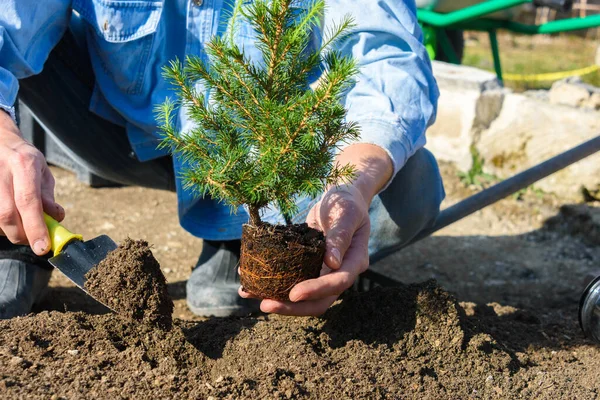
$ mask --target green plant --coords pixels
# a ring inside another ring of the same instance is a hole
[[[524,196],[529,193],[533,194],[534,195],[539,199],[543,198],[546,194],[542,189],[538,188],[533,185],[529,185],[529,186],[518,191],[512,194],[512,198],[516,200],[523,200]]]
[[[345,121],[346,111],[339,99],[351,85],[358,69],[354,60],[334,49],[354,24],[349,16],[325,33],[320,47],[310,52],[311,33],[322,19],[325,5],[323,0],[315,0],[305,11],[293,7],[293,0],[257,0],[247,4],[240,0],[236,0],[230,19],[229,34],[224,37],[216,36],[207,44],[208,63],[195,56],[188,57],[183,65],[177,59],[164,69],[164,76],[176,86],[177,102],[167,100],[159,109],[158,117],[164,137],[161,146],[168,148],[186,161],[189,166],[182,176],[185,186],[199,195],[208,195],[231,205],[234,209],[243,204],[248,205],[251,225],[261,225],[259,209],[275,202],[288,222],[297,209],[294,199],[299,195],[317,196],[328,185],[352,178],[355,172],[353,166],[335,164],[334,151],[340,143],[358,138],[360,128],[354,123]],[[233,40],[239,19],[246,19],[257,33],[256,42],[263,60],[250,60]],[[174,120],[177,107],[183,107],[197,126],[184,134],[176,131]],[[313,90],[309,89],[308,72],[323,69],[319,85]],[[210,99],[193,88],[199,80],[210,93]]]
[[[483,189],[502,180],[495,175],[484,172],[485,160],[473,145],[470,150],[472,161],[472,166],[467,172],[458,172],[458,177],[465,186],[475,186],[480,189]],[[533,193],[536,197],[541,198],[546,194],[543,190],[538,188],[533,185],[530,185],[512,194],[511,197],[516,200],[522,200],[527,193]]]
[[[473,185],[482,188],[494,182],[498,181],[498,178],[494,175],[485,173],[483,169],[486,160],[480,155],[480,153],[473,145],[470,150],[472,161],[472,166],[467,172],[458,171],[458,176],[463,184],[466,186],[471,186]]]

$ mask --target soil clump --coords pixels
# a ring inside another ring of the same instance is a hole
[[[148,243],[142,240],[133,240],[128,238],[116,249],[108,254],[106,258],[86,274],[85,288],[92,296],[106,305],[123,317],[167,330],[171,329],[172,321],[173,303],[168,293],[166,280],[160,269],[160,265],[153,255]]]
[[[259,297],[280,300],[289,300],[289,293],[296,284],[305,280],[317,278],[320,274],[326,249],[325,238],[322,232],[310,227],[305,223],[290,225],[272,225],[264,222],[260,227],[244,225],[243,230],[240,264],[240,279],[244,290]]]
[[[598,393],[597,373],[599,350],[577,334],[578,328],[564,330],[573,324],[559,315],[552,315],[550,322],[511,307],[489,304],[458,303],[454,297],[431,282],[348,294],[321,318],[303,318],[276,316],[210,319],[200,322],[175,321],[172,331],[168,332],[105,315],[50,312],[0,322],[0,391],[4,398],[120,398],[311,399],[371,398],[375,399],[520,398],[595,398]]]

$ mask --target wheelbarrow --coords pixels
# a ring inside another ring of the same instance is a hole
[[[438,49],[445,55],[445,61],[460,65],[462,49],[451,38],[448,33],[466,30],[488,32],[494,63],[495,72],[499,80],[502,81],[502,71],[499,48],[496,34],[497,30],[506,30],[512,32],[529,35],[540,34],[551,34],[600,27],[600,14],[588,16],[584,18],[570,18],[552,21],[538,25],[525,24],[517,21],[525,6],[546,7],[563,12],[571,11],[573,0],[417,0],[417,15],[425,36],[425,44],[432,59],[436,58],[440,53]]]

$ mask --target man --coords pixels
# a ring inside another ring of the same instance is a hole
[[[152,108],[173,93],[161,76],[161,69],[169,60],[195,54],[205,58],[204,45],[212,35],[223,33],[230,4],[224,0],[143,0],[139,1],[83,0],[3,0],[0,4],[0,110],[0,166],[0,231],[4,237],[0,237],[0,319],[25,314],[40,300],[52,270],[45,262],[50,245],[42,211],[61,221],[66,213],[53,197],[54,180],[41,153],[22,139],[16,123],[14,105],[17,95],[49,129],[68,154],[97,175],[116,182],[177,191],[181,225],[192,234],[204,239],[202,253],[187,285],[187,303],[197,315],[239,315],[258,309],[259,302],[240,290],[237,269],[242,224],[248,219],[245,213],[230,215],[229,208],[208,198],[194,199],[175,178],[180,166],[155,146],[160,142]],[[347,94],[348,119],[360,123],[362,139],[345,147],[338,155],[338,162],[356,164],[359,174],[352,183],[330,189],[319,200],[302,199],[296,222],[305,219],[310,225],[323,230],[328,238],[325,261],[330,273],[294,286],[288,302],[262,300],[261,311],[294,315],[320,315],[369,265],[369,257],[407,242],[435,220],[444,193],[435,158],[423,148],[426,128],[434,119],[438,93],[416,19],[414,1],[329,0],[324,26],[340,20],[347,12],[356,18],[356,27],[341,49],[358,59],[362,72],[356,84]],[[252,29],[242,22],[236,32],[236,40],[250,57],[258,57]],[[263,218],[271,222],[282,221],[280,216],[273,212]],[[178,122],[182,127],[190,122],[182,112]],[[301,8],[306,0],[298,0],[294,6]]]

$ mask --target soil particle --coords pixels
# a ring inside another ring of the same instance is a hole
[[[173,303],[167,291],[166,279],[160,270],[160,266],[154,257],[147,242],[142,240],[135,241],[127,238],[117,249],[108,254],[106,258],[86,274],[85,288],[92,296],[126,318],[159,327],[163,329],[170,329],[172,325],[172,319]]]
[[[281,300],[289,300],[289,293],[296,284],[302,281],[319,277],[325,252],[325,239],[322,232],[309,227],[306,223],[282,226],[265,223],[259,227],[244,225],[243,229],[240,265],[240,279],[244,290],[259,297]]]
[[[515,308],[496,305],[458,304],[454,297],[430,281],[422,284],[396,287],[349,294],[339,301],[321,318],[305,318],[278,316],[212,319],[196,323],[176,320],[170,332],[104,315],[50,312],[0,322],[0,388],[4,398],[115,398],[314,399],[358,399],[537,398],[552,399],[561,397],[591,399],[598,395],[597,371],[599,351],[577,334],[577,328],[564,330],[573,324],[559,315],[552,315],[550,321],[542,321]]]

